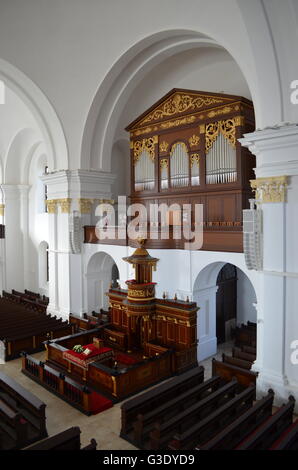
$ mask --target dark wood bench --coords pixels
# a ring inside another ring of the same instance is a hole
[[[252,354],[243,351],[239,348],[236,347],[232,348],[232,357],[240,359],[242,359],[251,363],[252,363],[256,360],[256,356]]]
[[[97,444],[95,440],[91,439],[91,443],[81,449],[81,445],[80,436],[81,432],[79,427],[72,427],[55,435],[47,438],[41,441],[31,445],[23,449],[24,450],[50,451],[65,451],[88,450],[96,450]]]
[[[287,428],[277,440],[273,443],[272,447],[270,447],[270,450],[298,450],[298,418],[291,426]]]
[[[241,359],[229,356],[224,353],[222,355],[222,362],[225,363],[229,364],[245,369],[250,370],[252,365],[252,362],[251,362]]]
[[[243,441],[236,447],[236,450],[264,450],[269,449],[276,439],[292,424],[293,414],[295,404],[295,400],[293,396],[290,396],[288,403],[282,406],[264,423],[255,430]]]
[[[212,378],[180,394],[167,402],[144,413],[139,413],[136,420],[133,424],[134,429],[133,442],[138,446],[149,437],[149,433],[153,428],[156,422],[161,423],[172,418],[189,407],[219,388],[221,380],[220,377],[212,377]]]
[[[252,383],[256,384],[256,380],[258,373],[253,371],[241,368],[237,366],[222,362],[217,360],[213,358],[212,361],[212,376],[216,376],[218,375],[222,377],[225,381],[229,381],[236,377],[240,386],[247,387]]]
[[[274,392],[270,389],[267,396],[260,400],[250,409],[222,431],[216,435],[213,439],[209,440],[206,444],[196,448],[198,450],[232,450],[257,427],[272,415],[272,408],[274,396]]]
[[[121,428],[120,437],[126,437],[129,432],[133,430],[133,424],[139,413],[145,413],[150,411],[154,408],[161,405],[174,398],[178,395],[203,382],[204,378],[204,368],[200,366],[201,367],[196,367],[157,386],[151,390],[127,401],[121,406]]]
[[[28,423],[24,420],[19,412],[17,412],[5,402],[0,398],[0,450],[9,450],[20,449],[28,440]]]
[[[242,351],[245,352],[246,352],[255,356],[256,356],[256,347],[246,346],[248,345],[242,345],[241,348]]]
[[[253,402],[255,399],[255,386],[251,386],[230,400],[205,418],[189,428],[183,433],[175,435],[169,445],[167,449],[176,450],[188,450],[196,448],[205,443],[212,438],[219,432],[252,407]]]
[[[237,381],[235,380],[223,386],[195,404],[187,408],[184,412],[178,413],[172,418],[163,423],[156,423],[153,430],[150,433],[150,449],[155,450],[164,449],[176,432],[177,433],[183,433],[190,428],[220,407],[231,400],[231,398],[235,396],[237,388]]]
[[[47,436],[45,411],[46,405],[42,402],[30,392],[24,388],[10,377],[0,372],[0,397],[2,404],[2,412],[6,411],[8,417],[10,413],[15,413],[14,421],[19,416],[21,417],[18,422],[19,423],[16,429],[17,436],[22,436],[27,439],[27,444],[43,438]],[[19,446],[20,439],[17,438],[15,444]],[[12,411],[8,414],[8,408]],[[25,445],[23,441],[21,445]]]

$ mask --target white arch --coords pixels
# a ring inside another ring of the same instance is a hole
[[[140,41],[130,48],[114,65],[108,73],[95,94],[86,122],[82,139],[81,156],[81,166],[85,168],[93,168],[110,171],[110,164],[111,152],[117,124],[117,119],[120,115],[130,94],[147,73],[165,58],[182,51],[204,46],[223,47],[230,53],[239,66],[247,80],[255,107],[257,127],[267,120],[269,116],[264,114],[268,104],[271,109],[271,116],[275,115],[274,119],[281,120],[282,116],[279,75],[270,35],[265,36],[265,46],[268,51],[268,67],[264,72],[264,61],[256,47],[256,57],[252,53],[250,41],[243,46],[243,50],[239,51],[239,42],[236,37],[234,44],[228,43],[224,44],[197,32],[182,30],[170,30],[156,33]],[[268,83],[270,83],[270,88],[276,95],[274,102],[275,110],[272,109],[272,94],[269,103]],[[262,9],[260,13],[263,27],[269,29]],[[266,75],[266,70],[275,70],[275,74]],[[267,80],[267,91],[263,87]]]
[[[199,341],[198,346],[198,361],[203,360],[211,356],[216,354],[217,350],[216,325],[216,305],[217,279],[220,271],[227,262],[220,261],[216,261],[204,267],[198,274],[195,280],[193,288],[193,299],[197,304],[199,308],[198,315],[198,337]],[[257,293],[254,284],[248,275],[239,267],[235,263],[231,263],[235,266],[247,277],[254,291],[256,301],[257,299]]]
[[[50,170],[59,169],[68,169],[68,151],[65,136],[59,119],[53,107],[42,91],[21,71],[3,59],[0,59],[0,78],[6,86],[12,89],[17,95],[28,107],[36,120],[42,135],[47,149],[47,153],[50,166]]]
[[[108,309],[108,297],[104,294],[108,291],[112,278],[112,268],[114,264],[118,265],[110,254],[101,251],[93,254],[90,258],[87,265],[85,276],[86,281],[87,305],[88,314],[94,310],[98,312],[101,308]]]

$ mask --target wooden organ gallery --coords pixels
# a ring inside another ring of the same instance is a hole
[[[110,322],[102,326],[59,339],[46,341],[47,357],[46,363],[41,365],[32,357],[25,355],[23,361],[23,372],[32,379],[49,388],[49,384],[44,382],[45,377],[52,373],[54,382],[62,376],[72,380],[72,384],[84,384],[98,392],[102,392],[113,400],[121,399],[162,380],[197,366],[197,306],[195,302],[172,299],[155,299],[155,284],[152,280],[152,273],[159,259],[151,257],[143,245],[143,241],[139,239],[139,246],[132,255],[123,259],[135,267],[135,279],[126,281],[128,289],[124,290],[118,287],[111,287],[108,293],[110,304]],[[88,414],[92,414],[92,407],[88,405],[88,397],[82,397],[82,403],[74,405]],[[89,358],[73,351],[74,345],[79,345],[93,353]],[[57,386],[54,393],[69,401],[64,392],[66,388],[63,379],[61,384]]]
[[[191,226],[194,227],[194,204],[203,204],[204,250],[243,252],[242,231],[242,210],[249,207],[249,199],[252,195],[249,180],[254,178],[253,169],[255,165],[255,157],[236,140],[245,133],[253,131],[255,126],[253,104],[248,100],[238,96],[178,89],[174,89],[165,96],[130,124],[126,129],[130,134],[131,162],[131,203],[144,203],[149,214],[150,204],[178,204],[182,208],[183,204],[191,204],[192,210]],[[164,240],[160,237],[147,241],[148,248],[183,248],[183,240],[177,240],[172,237],[168,240]],[[160,231],[163,223],[169,224],[171,230],[174,225],[181,224],[181,215],[174,210],[164,223],[157,213],[156,220],[150,220]],[[134,245],[133,240],[129,240],[129,245]]]

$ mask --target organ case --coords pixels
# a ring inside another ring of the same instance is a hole
[[[252,194],[249,182],[254,176],[255,157],[237,141],[244,133],[252,132],[255,126],[253,105],[251,101],[238,96],[179,89],[174,89],[130,124],[126,129],[130,134],[131,162],[131,203],[143,203],[149,212],[150,204],[191,204],[193,208],[197,202],[203,204],[204,249],[218,251],[243,251],[242,236],[242,210],[249,207],[248,201]],[[146,245],[150,248],[182,248],[183,240],[149,240]],[[153,222],[160,231],[161,221],[159,216]],[[179,219],[179,214],[173,213],[169,219]],[[170,227],[178,223],[168,219]],[[192,211],[191,224],[194,224],[194,210]],[[130,240],[129,244],[133,246],[134,242]]]

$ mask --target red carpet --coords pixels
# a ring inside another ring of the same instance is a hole
[[[112,407],[113,405],[112,401],[102,395],[98,393],[93,391],[91,394],[91,410],[93,414],[97,414],[108,409]]]
[[[132,357],[124,354],[119,353],[115,355],[115,360],[120,363],[130,365],[138,363],[139,361]]]

